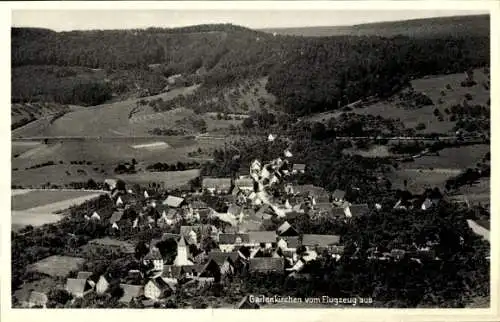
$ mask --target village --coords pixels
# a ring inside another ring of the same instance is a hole
[[[289,222],[298,217],[317,218],[333,218],[348,225],[351,220],[382,210],[382,204],[352,204],[347,200],[345,191],[336,190],[331,194],[321,187],[294,184],[293,178],[305,171],[306,165],[288,162],[293,153],[287,149],[283,155],[269,161],[253,160],[248,171],[234,178],[202,177],[201,192],[182,191],[162,197],[156,189],[142,189],[141,195],[126,187],[126,183],[113,179],[106,179],[105,185],[114,206],[111,216],[106,220],[96,211],[84,215],[84,221],[89,224],[96,223],[107,226],[108,236],[90,241],[88,245],[105,250],[116,249],[124,253],[135,254],[140,266],[136,269],[130,269],[126,279],[105,273],[101,275],[92,271],[79,271],[76,275],[66,279],[65,289],[75,300],[91,293],[99,295],[109,293],[112,286],[118,288],[119,302],[126,305],[139,301],[143,307],[162,307],[179,287],[196,289],[210,284],[230,281],[232,277],[246,273],[279,274],[298,279],[308,278],[307,267],[319,258],[326,257],[339,261],[344,253],[343,236],[327,234],[311,234],[303,233]],[[428,242],[424,245],[417,245],[380,251],[376,247],[370,249],[369,260],[396,261],[406,257],[420,264],[421,259],[440,261],[434,253],[434,243]],[[443,196],[437,191],[431,191],[418,198],[408,199],[402,198],[394,206],[394,210],[415,209],[426,211],[438,205]],[[165,231],[160,238],[153,238],[139,246],[115,239],[123,229],[139,232],[154,229]],[[19,302],[22,307],[46,306],[49,297],[43,292],[33,291],[24,294]],[[227,212],[218,212],[201,200],[203,195],[224,203],[227,207]],[[260,304],[250,302],[248,296],[244,296],[235,308],[258,308]],[[165,245],[170,245],[176,257],[169,256]],[[270,134],[267,139],[271,144],[276,138]],[[266,227],[278,227],[272,230],[262,230]],[[358,249],[350,257],[356,257]],[[132,208],[140,210],[137,214]]]

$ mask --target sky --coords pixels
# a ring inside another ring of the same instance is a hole
[[[169,28],[201,24],[222,23],[230,23],[255,29],[289,27],[328,26],[337,26],[386,21],[403,20],[434,17],[483,14],[488,11],[440,10],[303,10],[184,10],[82,10],[16,10],[12,10],[12,27],[33,27],[46,28],[58,31],[98,29],[126,29],[156,27],[164,27]]]

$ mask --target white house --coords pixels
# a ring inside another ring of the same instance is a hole
[[[101,275],[96,285],[96,293],[99,294],[103,294],[108,290],[110,283],[109,279],[106,276],[102,275]]]
[[[147,282],[144,289],[144,296],[150,299],[157,300],[169,295],[167,294],[175,291],[175,286],[172,284],[166,282],[162,277],[158,276],[158,277],[152,279]]]

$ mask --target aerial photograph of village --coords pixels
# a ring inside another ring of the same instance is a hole
[[[250,11],[219,12],[152,10],[101,10],[97,11],[13,10],[11,36],[11,308],[149,308],[194,309],[351,308],[490,308],[490,14],[486,11],[399,11],[289,12],[284,9],[264,15]]]

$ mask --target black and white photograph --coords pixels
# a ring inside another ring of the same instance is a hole
[[[11,10],[10,37],[10,93],[10,233],[10,300],[11,309],[318,309],[492,309],[493,286],[490,266],[491,178],[491,34],[493,15],[487,6],[460,10],[452,4],[436,9],[373,8],[358,0],[357,8],[291,10],[286,3],[272,9],[219,9],[146,8],[137,3],[135,8],[44,9],[16,8]]]

